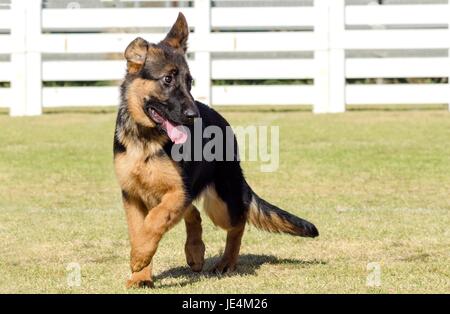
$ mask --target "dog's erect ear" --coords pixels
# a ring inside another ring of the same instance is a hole
[[[142,38],[138,37],[131,42],[126,49],[124,55],[127,61],[128,72],[135,73],[139,71],[145,62],[149,46],[148,42]]]
[[[182,13],[180,12],[176,21],[165,38],[162,42],[170,46],[175,49],[179,50],[183,53],[185,53],[187,49],[187,42],[189,34],[189,28],[186,19]]]

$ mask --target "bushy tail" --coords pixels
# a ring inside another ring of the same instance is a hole
[[[297,236],[308,237],[317,237],[319,233],[316,227],[311,223],[305,220],[291,214],[271,204],[257,196],[253,191],[253,195],[249,210],[248,221],[253,225],[259,229],[271,232],[280,233],[285,233]]]

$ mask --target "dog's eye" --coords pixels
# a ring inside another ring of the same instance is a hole
[[[170,84],[172,81],[172,76],[166,76],[164,77],[164,81],[166,84]]]

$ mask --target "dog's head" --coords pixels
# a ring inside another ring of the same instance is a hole
[[[173,142],[181,142],[185,136],[177,126],[192,124],[194,119],[199,116],[199,111],[190,92],[191,90],[192,78],[185,58],[189,29],[184,15],[180,13],[176,21],[165,38],[157,44],[152,44],[141,38],[137,38],[130,43],[126,49],[125,56],[127,63],[127,69],[125,97],[130,114],[136,122],[146,127],[158,128],[166,132]]]

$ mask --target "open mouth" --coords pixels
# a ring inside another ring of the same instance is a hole
[[[149,107],[147,111],[151,119],[159,125],[167,134],[173,143],[178,144],[182,144],[186,142],[188,135],[184,127],[180,125],[176,125],[172,122],[167,119],[155,109],[153,107]]]
[[[163,124],[166,119],[163,118],[154,108],[150,107],[149,106],[148,112],[153,121],[159,124]]]

